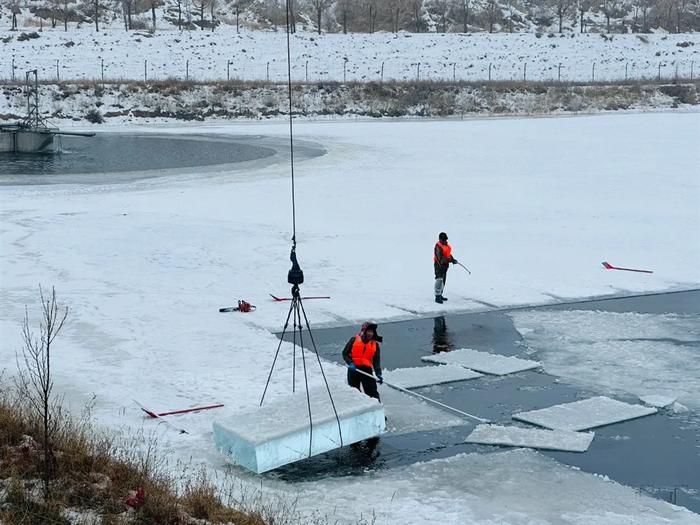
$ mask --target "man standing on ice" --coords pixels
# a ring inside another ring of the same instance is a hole
[[[458,262],[452,255],[452,248],[448,243],[448,235],[444,232],[439,233],[439,239],[434,248],[434,254],[433,258],[434,262],[435,280],[434,286],[435,302],[440,304],[448,300],[442,295],[445,285],[447,272],[449,268],[449,263],[457,264]]]
[[[380,349],[378,343],[384,340],[377,333],[377,324],[373,322],[365,322],[361,327],[360,332],[349,340],[343,349],[342,356],[348,367],[347,380],[349,385],[360,390],[360,384],[365,394],[376,399],[380,399],[377,387],[377,382],[372,376],[373,370],[380,384],[383,382],[380,360]],[[364,375],[359,371],[369,374]]]

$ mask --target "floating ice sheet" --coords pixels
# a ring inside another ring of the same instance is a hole
[[[340,447],[341,441],[337,421],[325,387],[310,389],[313,432],[310,427],[305,391],[272,401],[254,409],[213,422],[214,438],[217,448],[234,463],[242,466],[256,473],[260,473]],[[342,446],[380,435],[385,429],[384,408],[379,402],[346,385],[333,391],[333,400],[339,417],[342,434]]]
[[[503,375],[536,368],[540,366],[539,362],[521,359],[510,356],[505,356],[478,351],[470,349],[462,349],[423,357],[422,360],[432,362],[444,364],[455,364],[484,373],[496,375]]]
[[[640,405],[634,405],[611,399],[603,396],[599,396],[579,401],[554,406],[538,410],[518,413],[512,416],[514,419],[553,429],[579,431],[637,418],[656,413],[657,409]]]
[[[646,404],[655,407],[660,408],[664,408],[669,406],[673,404],[677,399],[677,397],[663,396],[665,395],[648,394],[650,395],[643,395],[639,396],[639,399]]]
[[[471,443],[519,447],[577,452],[585,452],[594,438],[594,432],[574,432],[566,430],[551,430],[535,428],[525,428],[512,426],[486,425],[481,424],[475,428],[465,441]]]
[[[458,365],[442,365],[438,366],[429,366],[409,368],[404,368],[384,371],[384,378],[389,382],[405,388],[414,388],[482,377],[482,374]]]

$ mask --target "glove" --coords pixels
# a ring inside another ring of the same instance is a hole
[[[348,369],[352,371],[356,371],[357,369],[356,365],[354,363],[350,363],[348,366]]]
[[[453,258],[452,263],[454,264],[458,264],[458,260]]]
[[[377,376],[377,380],[380,385],[383,384],[383,378],[381,374],[378,374]]]

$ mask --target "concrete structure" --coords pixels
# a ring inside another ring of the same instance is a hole
[[[39,131],[19,130],[9,130],[0,128],[0,152],[5,153],[54,153],[56,150],[55,139],[55,132],[47,129]]]

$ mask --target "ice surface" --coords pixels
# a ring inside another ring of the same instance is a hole
[[[408,389],[445,383],[482,377],[482,374],[458,365],[442,365],[440,366],[429,366],[397,369],[384,371],[384,378],[389,382]]]
[[[650,395],[639,396],[639,399],[646,404],[655,407],[659,408],[663,408],[667,407],[671,405],[675,402],[677,398],[667,396],[650,394]]]
[[[510,313],[516,328],[522,335],[529,348],[535,352],[547,373],[570,380],[580,385],[607,388],[610,392],[621,391],[637,396],[658,395],[674,397],[696,410],[700,408],[700,354],[694,341],[700,340],[700,318],[696,315],[622,313],[596,311],[554,311],[533,310]]]
[[[448,364],[455,364],[481,372],[494,375],[504,375],[512,373],[531,369],[539,367],[541,363],[533,361],[520,359],[515,357],[498,355],[469,349],[460,349],[454,351],[441,353],[433,355],[422,357],[423,361]]]
[[[513,414],[513,419],[519,420],[552,429],[578,431],[597,427],[653,414],[657,412],[656,408],[629,404],[602,396],[598,396],[580,401],[552,406],[547,408]]]
[[[461,454],[447,458],[417,463],[406,467],[376,470],[369,475],[331,477],[320,483],[316,480],[294,484],[295,494],[303,494],[308,518],[301,523],[313,523],[318,514],[318,501],[334,501],[332,522],[357,525],[359,514],[372,517],[366,521],[381,525],[700,525],[700,516],[686,509],[641,493],[638,488],[627,487],[606,478],[564,465],[536,451],[525,449],[514,449],[486,454]]]
[[[465,425],[465,420],[417,398],[388,387],[381,387],[380,395],[387,419],[387,431],[393,435],[435,430],[443,428]]]
[[[537,428],[525,428],[513,426],[506,426],[483,424],[475,428],[465,441],[471,443],[533,448],[577,452],[586,452],[596,433],[590,432],[576,432],[565,430],[549,430]]]
[[[377,436],[385,430],[384,408],[375,400],[352,388],[347,386],[333,390],[333,400],[339,417],[342,434],[342,444],[336,418],[325,387],[310,390],[313,432],[309,424],[306,396],[304,391],[273,401],[255,409],[239,413],[214,422],[214,438],[217,448],[233,462],[257,473],[261,473],[277,467],[372,437]],[[311,450],[309,450],[310,434],[312,435]]]

